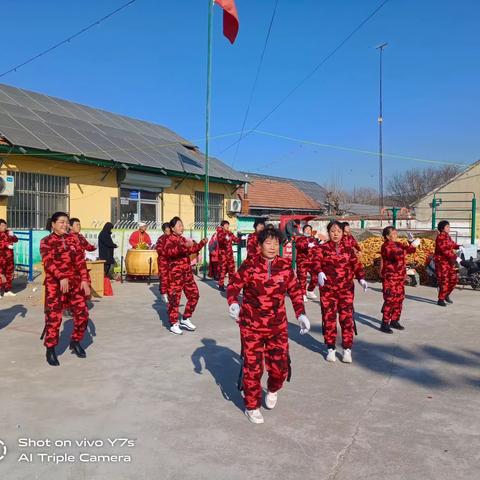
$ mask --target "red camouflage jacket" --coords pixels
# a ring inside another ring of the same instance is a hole
[[[162,234],[158,239],[156,243],[155,247],[158,257],[158,261],[159,273],[161,277],[165,280],[168,274],[168,260],[165,256],[165,245],[170,235]]]
[[[254,232],[255,233],[249,234],[247,241],[247,256],[249,257],[254,256],[260,254],[260,245],[258,239],[258,234]]]
[[[385,240],[381,248],[382,267],[381,276],[384,279],[404,279],[406,274],[406,254],[410,254],[415,252],[416,248],[411,245],[406,245],[400,242],[396,242],[389,240]]]
[[[67,234],[60,236],[54,233],[52,233],[40,241],[40,251],[46,276],[46,281],[50,280],[59,281],[66,278],[70,280],[74,279],[78,279],[82,281],[89,281],[89,277],[84,254],[84,250],[80,248],[77,240],[71,234]]]
[[[342,237],[342,241],[350,248],[353,248],[355,251],[360,252],[361,250],[360,246],[356,240],[353,236],[354,235],[345,235]]]
[[[437,237],[435,242],[434,263],[444,263],[455,264],[457,256],[454,250],[460,248],[460,245],[456,244],[446,232],[440,232]]]
[[[6,232],[0,232],[0,273],[2,273],[6,270],[7,262],[11,262],[13,259],[13,250],[11,247],[14,243],[18,242],[18,238],[14,235],[9,235],[8,231]]]
[[[245,259],[237,272],[232,276],[227,289],[228,304],[238,303],[238,298],[243,288],[243,299],[239,319],[239,326],[262,332],[269,332],[273,329],[286,329],[288,325],[285,304],[285,296],[289,294],[297,318],[305,312],[303,301],[303,293],[291,265],[291,260],[277,256],[273,260],[269,260],[260,255]]]
[[[168,268],[170,272],[186,271],[191,271],[191,266],[190,255],[197,253],[204,247],[207,241],[203,240],[198,243],[194,241],[192,246],[187,246],[187,239],[174,233],[168,235],[165,241],[163,251],[163,255],[166,259],[168,264]]]
[[[78,243],[78,247],[83,250],[83,254],[85,257],[85,252],[87,251],[91,252],[96,250],[98,248],[97,247],[87,241],[87,239],[80,233],[76,234],[78,233],[71,232],[71,234],[77,242]]]
[[[231,232],[227,231],[221,227],[217,227],[217,238],[219,249],[219,254],[233,254],[232,243],[239,243],[239,239]]]
[[[317,276],[321,271],[326,275],[327,279],[325,285],[322,289],[337,290],[350,287],[355,277],[359,280],[365,278],[365,274],[362,266],[358,259],[354,250],[343,242],[336,244],[330,240],[313,248],[312,257],[313,271]]]
[[[318,242],[316,238],[312,236],[297,236],[295,238],[296,254],[296,258],[297,264],[301,264],[306,262],[308,263],[312,261],[312,252],[313,248],[317,246]]]

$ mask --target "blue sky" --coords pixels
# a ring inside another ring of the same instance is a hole
[[[473,0],[454,2],[447,0],[392,0],[258,129],[276,134],[321,143],[375,151],[378,147],[378,53],[374,46],[386,41],[390,43],[384,54],[384,152],[455,163],[469,163],[480,158],[479,134],[480,128],[480,37],[478,33],[480,2]],[[207,4],[205,0],[166,1],[138,0],[133,5],[77,39],[18,71],[1,78],[2,82],[166,125],[203,148],[205,95]],[[279,5],[247,126],[252,126],[275,106],[296,83],[302,78],[381,2],[377,0],[279,0]],[[240,18],[240,33],[234,47],[222,36],[221,9],[215,7],[213,73],[212,136],[238,132],[241,127],[256,69],[275,0],[236,0]],[[330,183],[334,178],[347,188],[378,185],[378,160],[376,156],[299,143],[254,133],[241,142],[234,168]],[[2,48],[1,72],[76,31],[122,4],[125,0],[86,0],[82,2],[15,0],[4,0],[2,30]],[[430,164],[386,157],[385,177],[396,171]],[[218,154],[238,137],[212,140],[211,153]],[[230,164],[234,161],[235,148],[230,148],[220,158]]]

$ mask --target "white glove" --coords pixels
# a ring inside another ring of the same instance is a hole
[[[364,279],[360,279],[362,280],[359,280],[359,284],[361,285],[365,292],[366,292],[368,288],[368,284]]]
[[[161,297],[164,302],[165,303],[169,303],[168,299],[168,295],[166,294],[162,294]]]
[[[459,257],[457,257],[456,260],[456,261],[460,266],[462,259]]]
[[[462,246],[460,246],[458,250],[459,250],[460,253],[464,253],[465,252],[465,248]]]
[[[234,303],[229,306],[229,315],[232,319],[237,320],[238,320],[240,311],[240,305],[239,307],[238,303]]]
[[[14,236],[14,234],[12,230],[8,230],[8,235],[10,236]]]
[[[321,271],[318,275],[318,283],[320,287],[322,287],[324,286],[327,279],[326,275],[322,272]]]
[[[8,249],[13,250],[14,248],[14,246],[10,244],[9,246],[8,244]]]
[[[308,248],[312,248],[316,245],[315,244],[314,242],[310,242],[309,244],[308,242]]]
[[[420,246],[421,240],[417,238],[418,239],[413,240],[411,243],[412,246],[416,248],[418,248]]]
[[[303,335],[307,333],[310,329],[311,328],[309,319],[307,318],[305,314],[303,314],[299,316],[298,319],[300,326],[300,334]]]
[[[414,241],[414,237],[412,233],[410,232],[406,234],[408,235],[407,236],[408,240],[410,243]]]

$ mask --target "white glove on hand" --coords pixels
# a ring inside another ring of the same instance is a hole
[[[421,241],[420,239],[416,239],[412,241],[411,244],[413,247],[418,248],[420,245]]]
[[[456,260],[456,261],[460,266],[462,259],[459,257],[457,257]]]
[[[316,245],[315,244],[314,242],[310,242],[309,244],[308,242],[308,248],[312,248]]]
[[[414,237],[412,233],[410,232],[406,234],[408,235],[407,236],[408,240],[410,243],[414,241]]]
[[[10,236],[14,236],[14,234],[12,230],[8,230],[8,235]]]
[[[326,275],[322,272],[321,271],[318,275],[318,283],[320,287],[322,287],[324,286],[327,279]]]
[[[9,244],[7,248],[13,250],[14,248],[14,246],[10,244],[10,246]]]
[[[300,334],[303,335],[309,332],[310,328],[311,328],[309,319],[307,318],[305,314],[303,314],[299,316],[298,319],[300,326]]]
[[[362,280],[359,280],[359,284],[361,285],[365,292],[366,292],[368,288],[368,284],[364,279],[360,279]]]
[[[464,253],[465,252],[465,248],[462,246],[460,246],[458,250],[459,250],[460,253]]]
[[[164,302],[164,303],[168,303],[168,295],[166,294],[162,294],[161,297]]]
[[[229,315],[232,319],[237,320],[238,320],[240,311],[240,305],[239,307],[238,303],[234,303],[229,306]]]

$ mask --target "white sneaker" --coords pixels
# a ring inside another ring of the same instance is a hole
[[[352,360],[351,349],[344,349],[343,355],[342,358],[342,362],[345,363],[352,363]]]
[[[191,322],[189,318],[185,319],[182,318],[182,320],[180,320],[180,326],[184,328],[189,331],[194,331],[196,330],[196,326]]]
[[[251,422],[255,424],[262,424],[264,423],[264,419],[260,409],[256,409],[252,410],[245,410],[245,414],[250,421]]]
[[[14,297],[17,295],[11,291],[7,291],[9,292],[4,292],[4,295],[2,296],[7,297]]]
[[[269,409],[273,409],[276,405],[278,397],[278,396],[277,392],[274,393],[267,391],[267,394],[265,398],[265,403],[267,408]]]
[[[336,360],[336,350],[334,349],[330,349],[329,347],[326,359],[326,361],[331,362],[335,362]]]
[[[183,333],[183,332],[180,327],[179,323],[178,322],[174,324],[170,327],[170,332],[176,335],[182,335]]]
[[[318,298],[314,291],[307,291],[307,294],[306,295],[308,299],[316,299]]]
[[[168,296],[167,294],[163,294],[162,293],[161,298],[163,301],[163,302],[168,304]]]
[[[303,301],[304,303],[308,302],[307,296],[305,295],[303,295]]]

